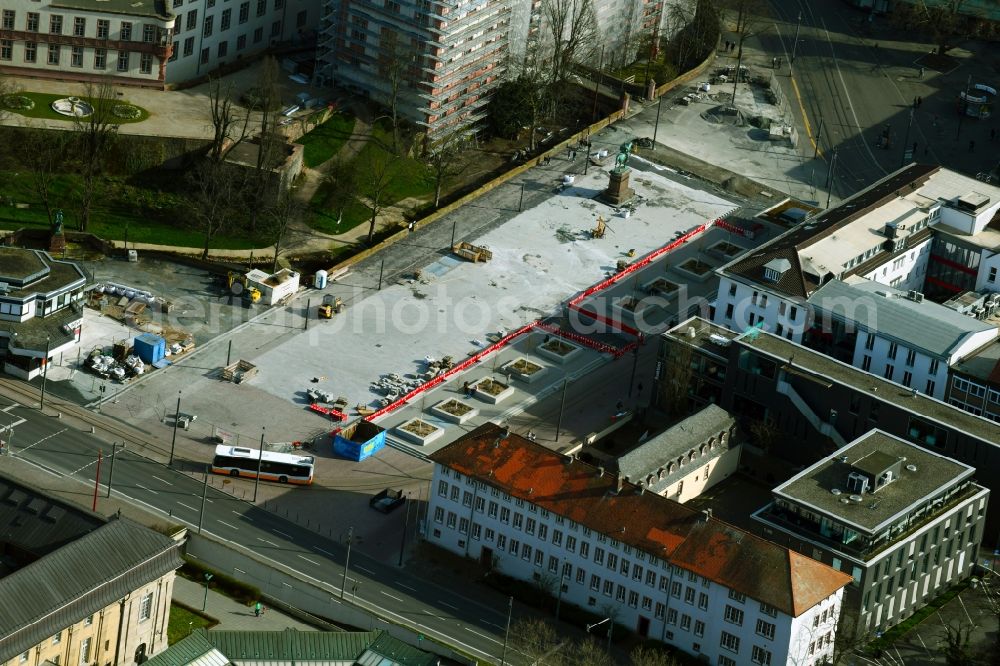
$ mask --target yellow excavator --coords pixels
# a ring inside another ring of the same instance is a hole
[[[246,276],[237,272],[229,271],[227,278],[227,285],[231,293],[241,293],[243,299],[249,303],[254,304],[259,302],[261,298],[261,293],[259,289],[250,285]],[[241,285],[241,289],[233,289],[236,284]]]

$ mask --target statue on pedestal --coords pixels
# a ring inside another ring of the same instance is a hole
[[[63,229],[63,211],[60,209],[55,212],[53,222],[51,226],[51,235],[49,247],[49,251],[53,253],[65,252],[66,248],[66,241]]]

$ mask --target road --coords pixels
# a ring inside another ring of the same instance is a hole
[[[105,497],[109,481],[115,496],[164,514],[179,522],[246,549],[275,562],[278,568],[291,568],[323,587],[337,604],[344,583],[352,601],[379,614],[491,662],[500,662],[507,616],[462,595],[366,557],[356,550],[351,554],[349,575],[344,579],[345,546],[217,490],[194,478],[117,446],[113,462],[106,442],[70,426],[52,412],[41,413],[34,404],[30,407],[0,397],[0,433],[6,429],[7,452],[53,472],[94,486],[100,448],[105,453],[100,467],[98,499]],[[516,655],[508,654],[508,662],[520,663]]]

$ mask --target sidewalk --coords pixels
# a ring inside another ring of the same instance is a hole
[[[260,617],[255,617],[253,606],[246,606],[213,590],[209,590],[205,609],[205,613],[219,622],[213,629],[226,630],[245,630],[274,631],[288,629],[304,631],[318,631],[315,627],[299,621],[268,607]],[[173,599],[199,611],[205,600],[204,586],[177,575],[174,586]]]

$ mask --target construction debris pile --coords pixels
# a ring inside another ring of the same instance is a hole
[[[137,356],[133,354],[127,354],[119,360],[110,355],[104,355],[101,349],[93,349],[88,356],[86,366],[97,375],[105,379],[112,378],[123,381],[129,378],[141,375],[147,370],[143,361]]]
[[[394,373],[382,374],[378,380],[371,383],[369,388],[372,392],[384,396],[376,402],[381,408],[394,402],[404,395],[451,369],[455,365],[453,357],[449,355],[439,359],[428,356],[424,358],[424,368],[422,372],[415,374],[408,373],[404,376]]]

